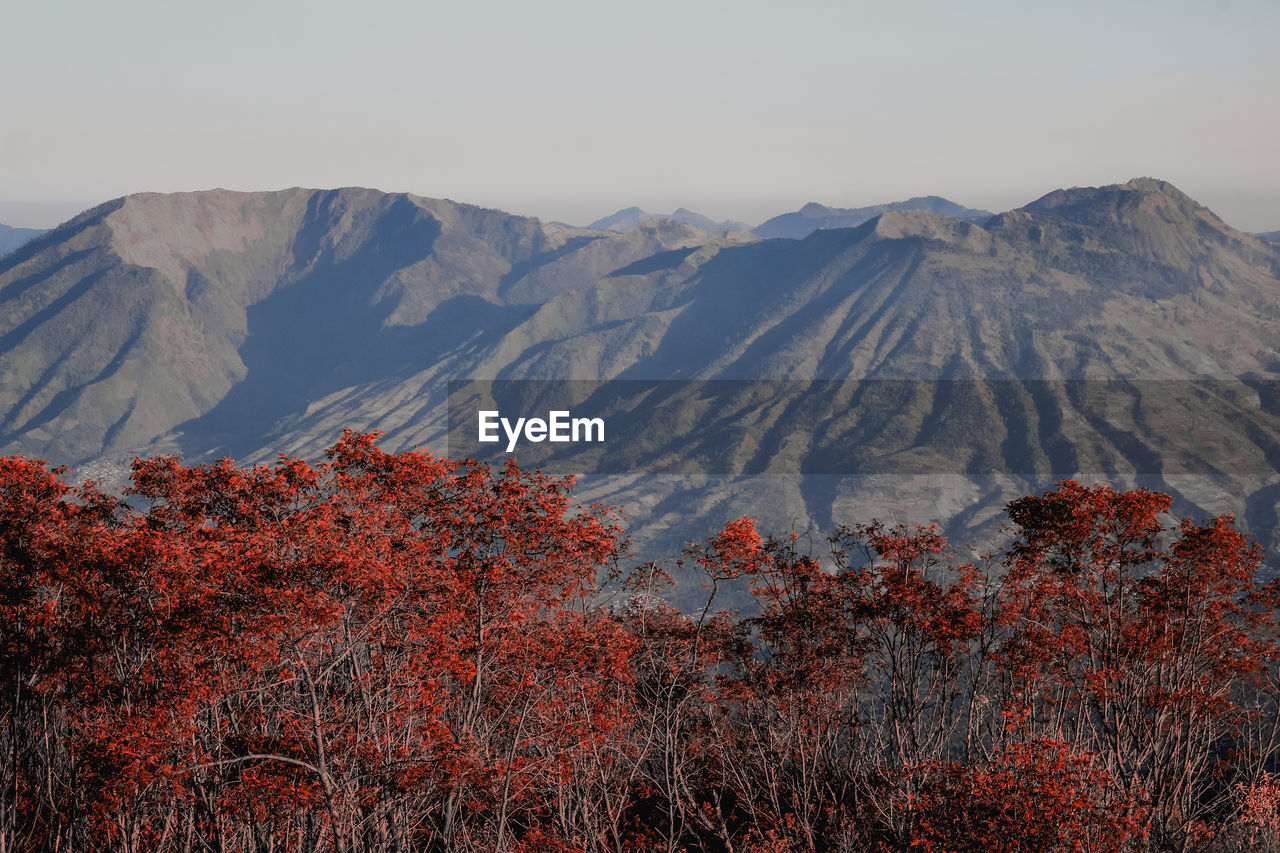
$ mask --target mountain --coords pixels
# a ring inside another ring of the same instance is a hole
[[[13,251],[44,233],[45,229],[19,228],[0,224],[0,256]]]
[[[522,446],[520,460],[580,472],[579,497],[624,505],[636,540],[673,547],[741,514],[756,516],[772,531],[869,519],[943,522],[949,535],[977,543],[992,532],[1004,503],[1065,476],[1149,485],[1174,493],[1180,514],[1234,512],[1271,548],[1280,540],[1280,250],[1239,231],[1166,182],[1143,178],[1117,186],[1062,190],[978,223],[920,210],[885,211],[855,228],[820,229],[800,240],[764,240],[651,219],[621,234],[564,227],[453,202],[357,189],[129,196],[86,212],[0,263],[0,451],[42,455],[111,482],[135,453],[180,452],[189,457],[271,461],[278,452],[314,457],[347,426],[385,431],[384,447],[462,451],[475,432],[468,380],[544,380],[516,387],[526,402],[560,406],[562,397],[608,417],[610,440],[596,447]],[[450,430],[450,400],[464,404]]]
[[[1273,231],[1271,232],[1258,233],[1255,236],[1264,241],[1275,244],[1280,244],[1280,231]]]
[[[564,290],[586,287],[610,272],[661,252],[687,250],[724,240],[714,233],[668,221],[653,221],[618,236],[568,229],[463,204],[359,189],[324,191],[296,189],[270,193],[209,192],[169,195],[143,194],[108,202],[75,218],[46,237],[40,252],[12,254],[0,261],[0,447],[74,463],[129,453],[178,428],[188,437],[179,445],[189,453],[217,446],[221,436],[243,437],[254,449],[266,441],[276,421],[339,388],[361,388],[360,396],[499,339],[537,307]],[[243,452],[247,445],[233,440],[227,448]]]
[[[622,209],[610,215],[597,220],[589,225],[588,229],[607,230],[623,232],[635,227],[645,221],[651,219],[669,220],[713,231],[728,232],[749,230],[749,226],[745,223],[734,221],[717,222],[707,217],[682,207],[670,214],[650,214],[635,206]]]
[[[1022,208],[989,218],[985,226],[918,210],[884,212],[858,228],[821,230],[800,241],[706,246],[682,258],[679,267],[623,270],[586,288],[567,289],[509,332],[484,363],[486,375],[564,376],[550,365],[569,364],[577,377],[842,379],[851,377],[934,379],[981,377],[1224,377],[1267,371],[1279,340],[1280,294],[1274,248],[1234,229],[1168,183],[1139,178],[1122,186],[1054,192]],[[653,343],[641,356],[601,367],[576,354],[645,337]],[[557,330],[549,335],[538,326],[547,314],[559,319]],[[564,321],[577,332],[562,336]]]
[[[981,222],[993,215],[989,211],[967,208],[938,196],[915,197],[904,201],[858,208],[834,208],[811,202],[803,206],[800,210],[771,218],[753,230],[756,235],[767,238],[781,238],[801,239],[820,229],[848,228],[856,227],[881,214],[896,211],[919,210],[968,221]]]

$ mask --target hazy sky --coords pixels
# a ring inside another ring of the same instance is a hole
[[[34,1],[8,4],[0,18],[0,223],[49,226],[98,201],[133,192],[361,185],[466,201],[581,224],[633,203],[658,213],[684,205],[714,217],[758,221],[811,200],[854,207],[933,192],[972,206],[1006,210],[1061,186],[1107,184],[1142,175],[1166,178],[1245,230],[1280,229],[1280,1],[1262,0],[821,2],[663,0],[388,2]]]

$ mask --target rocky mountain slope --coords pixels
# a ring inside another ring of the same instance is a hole
[[[244,436],[255,444],[275,422],[336,387],[363,386],[406,375],[497,339],[547,300],[658,252],[689,249],[722,239],[704,230],[669,222],[655,222],[621,235],[575,230],[452,202],[352,189],[248,194],[225,192],[133,196],[104,204],[65,224],[39,244],[0,260],[0,410],[3,448],[79,464],[118,452],[129,454],[182,425],[204,443],[222,435]]]

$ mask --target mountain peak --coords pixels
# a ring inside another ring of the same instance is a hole
[[[614,213],[591,222],[585,227],[595,230],[602,230],[623,232],[652,217],[653,216],[637,206],[631,206],[619,210]]]
[[[974,222],[984,221],[992,215],[989,211],[971,209],[937,196],[913,197],[903,201],[858,208],[837,208],[825,206],[815,202],[806,203],[800,210],[774,217],[752,230],[756,235],[768,238],[780,237],[802,239],[818,229],[847,228],[857,227],[883,213],[894,211],[922,211]]]
[[[1150,177],[1136,177],[1120,185],[1121,189],[1133,191],[1148,192],[1154,192],[1173,196],[1182,199],[1191,200],[1188,196],[1171,183],[1161,179]]]
[[[717,222],[703,215],[684,207],[679,208],[670,214],[650,214],[635,205],[618,211],[606,217],[596,220],[586,227],[591,229],[625,232],[648,220],[666,220],[714,231],[730,231],[747,230],[748,226],[741,222],[729,221]]]
[[[1278,268],[1261,245],[1227,225],[1215,214],[1170,183],[1145,176],[1121,184],[1055,190],[1017,210],[992,218],[985,228],[1009,242],[1032,250],[1042,260],[1078,275],[1103,275],[1118,287],[1151,298],[1164,299],[1201,290],[1234,286],[1242,280],[1254,281]]]
[[[1094,187],[1077,187],[1055,190],[1025,206],[1025,210],[1050,212],[1068,219],[1075,219],[1088,213],[1092,217],[1102,214],[1113,220],[1125,213],[1139,210],[1148,213],[1178,209],[1184,214],[1208,210],[1168,181],[1147,177],[1138,177],[1125,183]]]
[[[812,201],[807,203],[798,211],[801,216],[814,218],[825,217],[831,214],[834,209]]]
[[[991,237],[987,232],[974,223],[957,219],[925,210],[900,210],[884,212],[874,219],[874,234],[881,239],[923,239],[973,251],[987,251],[991,246]]]

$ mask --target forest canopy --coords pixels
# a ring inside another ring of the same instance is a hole
[[[27,458],[0,458],[0,853],[23,851],[728,851],[1104,851],[1276,849],[1280,841],[1277,584],[1261,582],[1262,552],[1227,517],[1174,521],[1167,494],[1069,482],[1008,504],[1007,540],[993,554],[965,563],[935,528],[859,523],[833,530],[823,553],[804,553],[796,538],[762,539],[752,519],[731,520],[707,542],[688,546],[678,569],[707,583],[707,608],[680,613],[661,598],[676,567],[631,556],[612,508],[574,504],[571,479],[412,452],[384,454],[372,434],[345,433],[318,464],[283,457],[273,466],[240,467],[228,460],[189,466],[173,456],[138,460],[125,496],[63,482],[65,472]],[[730,585],[749,589],[756,606],[744,613],[714,609],[717,592]]]

